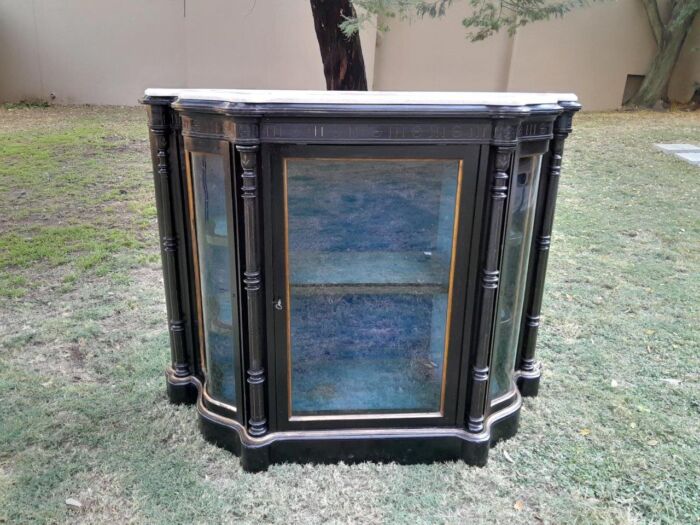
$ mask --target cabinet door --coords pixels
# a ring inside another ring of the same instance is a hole
[[[476,184],[481,150],[479,146],[445,147],[288,147],[277,148],[272,156],[274,310],[278,421],[281,428],[331,428],[339,426],[377,426],[432,425],[453,424],[464,323],[464,312]]]
[[[240,373],[240,344],[239,329],[237,253],[238,238],[234,210],[235,202],[229,143],[222,141],[187,137],[185,141],[189,210],[194,265],[200,349],[205,381],[203,394],[205,403],[223,408],[237,417],[241,396]]]

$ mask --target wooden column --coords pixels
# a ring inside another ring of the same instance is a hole
[[[581,107],[577,104],[562,104],[566,110],[554,122],[553,138],[550,142],[548,161],[545,165],[545,171],[540,175],[546,178],[540,187],[541,194],[538,204],[543,209],[535,228],[535,237],[533,243],[533,253],[530,260],[529,279],[525,302],[525,314],[521,331],[518,370],[520,387],[523,395],[533,395],[537,394],[540,371],[540,367],[535,358],[536,341],[541,320],[540,316],[548,257],[561,169],[564,141],[571,131],[573,113]],[[530,386],[524,383],[531,379]]]
[[[244,240],[245,252],[245,266],[243,274],[243,286],[246,292],[248,336],[248,360],[246,374],[248,389],[248,432],[253,436],[262,436],[268,432],[265,405],[265,371],[263,359],[264,339],[264,313],[263,308],[264,294],[261,267],[261,248],[262,244],[260,218],[260,209],[258,187],[258,160],[259,144],[237,144],[236,149],[239,153],[242,170],[240,187],[243,206]]]
[[[175,200],[176,166],[173,170],[172,159],[178,155],[174,141],[172,121],[174,116],[167,100],[160,104],[153,102],[149,106],[149,118],[157,212],[159,229],[171,351],[172,374],[177,378],[184,378],[192,375],[192,366],[189,360],[186,346],[185,321],[181,287],[182,277],[180,273],[180,259],[185,257],[184,248],[176,233],[175,214],[179,208]]]
[[[504,219],[510,179],[509,173],[516,145],[509,143],[515,141],[517,134],[517,124],[503,124],[496,125],[494,136],[496,145],[492,149],[491,167],[489,177],[489,197],[485,213],[485,228],[480,263],[479,286],[475,321],[476,333],[475,350],[472,356],[471,366],[467,428],[469,432],[478,433],[484,430],[484,423],[488,393],[489,367],[491,353],[493,326],[499,285],[501,248],[504,226]]]

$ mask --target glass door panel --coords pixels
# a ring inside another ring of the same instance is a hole
[[[493,354],[490,384],[491,399],[494,399],[505,394],[509,391],[514,370],[519,334],[521,324],[528,264],[533,232],[534,218],[541,161],[541,156],[520,158],[517,174],[511,184],[502,260],[496,323],[493,341]]]
[[[288,327],[288,380],[291,416],[376,413],[439,413],[442,409],[452,275],[453,247],[462,169],[460,160],[416,159],[288,159],[284,160],[287,223]]]
[[[236,384],[235,357],[238,351],[237,340],[234,336],[235,308],[236,303],[235,290],[231,285],[231,244],[227,204],[231,197],[226,183],[227,171],[224,165],[224,156],[192,151],[190,155],[192,176],[194,216],[199,274],[199,287],[201,302],[201,322],[206,364],[206,383],[208,394],[215,399],[231,405],[236,404]]]

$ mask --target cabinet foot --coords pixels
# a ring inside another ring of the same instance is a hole
[[[532,372],[526,372],[520,371],[517,375],[516,383],[522,397],[534,397],[538,395],[541,376],[541,370],[539,366]]]
[[[198,396],[198,388],[192,376],[182,377],[177,377],[171,367],[166,370],[166,385],[168,398],[171,403],[176,404],[196,404]]]

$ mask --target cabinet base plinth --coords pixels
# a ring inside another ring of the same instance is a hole
[[[498,441],[511,437],[517,432],[521,402],[521,395],[516,395],[510,405],[490,415],[487,419],[484,432],[473,434],[459,428],[449,427],[414,428],[346,429],[272,432],[262,437],[252,437],[245,427],[238,422],[215,413],[206,408],[200,396],[197,403],[200,429],[205,439],[240,456],[242,469],[249,472],[265,471],[270,464],[289,463],[355,463],[367,461],[380,462],[396,462],[402,464],[420,464],[445,461],[462,460],[471,465],[482,466],[486,464],[490,447]]]
[[[516,383],[522,397],[534,397],[538,395],[541,376],[541,368],[538,366],[535,371],[529,372],[519,371],[516,375]]]
[[[175,376],[173,370],[170,368],[166,370],[166,385],[168,397],[171,403],[178,404],[196,404],[199,390],[197,384],[192,376],[188,376],[182,378]]]

